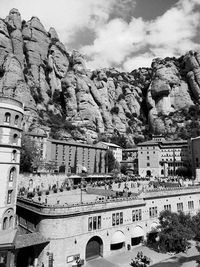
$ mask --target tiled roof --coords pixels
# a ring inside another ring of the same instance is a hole
[[[15,244],[15,248],[21,248],[30,246],[37,245],[50,242],[49,241],[49,240],[45,238],[39,232],[35,232],[33,233],[25,234],[21,234],[16,236]]]

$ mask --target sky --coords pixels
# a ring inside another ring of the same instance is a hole
[[[141,67],[150,67],[153,58],[159,57],[161,58],[174,56],[178,57],[190,50],[200,50],[200,0],[56,0],[0,0],[0,17],[4,19],[9,13],[10,9],[17,8],[21,14],[22,19],[29,21],[33,15],[38,17],[48,32],[50,27],[54,27],[69,53],[74,49],[78,50],[85,55],[87,67],[92,69],[108,67],[114,67],[123,71],[129,71]]]

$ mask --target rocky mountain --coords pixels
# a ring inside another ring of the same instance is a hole
[[[22,21],[18,10],[13,8],[5,19],[0,19],[0,92],[5,95],[18,97],[25,104],[25,113],[24,130],[29,131],[35,129],[50,129],[50,136],[67,140],[71,139],[92,143],[101,139],[118,140],[125,135],[126,143],[130,145],[141,140],[147,139],[151,133],[163,134],[168,138],[185,138],[200,134],[200,110],[199,106],[200,92],[200,52],[191,51],[179,58],[167,58],[163,59],[157,58],[153,60],[151,68],[140,68],[129,73],[119,71],[115,69],[88,70],[84,58],[78,51],[74,51],[70,54],[60,41],[55,29],[51,28],[47,31],[37,17],[33,17],[28,21]]]

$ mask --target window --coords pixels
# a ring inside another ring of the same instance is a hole
[[[16,161],[17,151],[15,150],[13,150],[12,155],[12,160],[15,161]]]
[[[19,135],[15,134],[13,136],[13,141],[16,142],[18,138],[18,136]]]
[[[96,230],[97,229],[101,229],[101,216],[96,216],[92,217],[89,217],[88,220],[88,231]]]
[[[179,212],[183,211],[183,203],[181,202],[182,203],[177,203],[177,212]]]
[[[150,163],[148,161],[147,166],[150,166]]]
[[[157,217],[158,213],[157,211],[157,207],[150,207],[149,210],[149,217],[152,218]]]
[[[121,213],[116,213],[112,214],[112,226],[119,225],[119,224],[123,224],[123,212],[119,212]]]
[[[17,115],[16,114],[14,124],[17,125],[19,121],[19,116]]]
[[[6,114],[5,112],[4,122],[9,123],[10,123],[11,114],[7,112]]]
[[[16,168],[15,170],[14,166],[10,171],[9,176],[9,182],[13,182],[13,180]]]
[[[142,210],[140,209],[136,209],[138,210],[132,210],[132,220],[133,222],[142,220]]]
[[[164,205],[164,210],[172,211],[171,210],[171,205],[169,203],[168,205]]]
[[[149,156],[147,156],[147,160],[149,160]]]
[[[3,216],[3,219],[2,230],[5,230],[12,227],[13,226],[14,218],[14,213],[13,209],[9,208],[11,209],[6,210],[6,211]]]
[[[7,204],[10,204],[12,200],[12,191],[14,190],[8,190],[7,200]]]
[[[194,201],[188,201],[188,209],[194,209]]]
[[[3,220],[3,230],[6,230],[8,227],[8,217],[5,217]]]

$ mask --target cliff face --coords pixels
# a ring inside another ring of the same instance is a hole
[[[89,142],[93,142],[103,135],[110,136],[114,134],[125,135],[131,144],[135,140],[146,138],[149,133],[161,133],[178,137],[182,130],[192,122],[192,117],[186,120],[186,116],[193,106],[198,107],[200,95],[200,53],[191,51],[178,59],[173,58],[159,59],[153,60],[151,68],[141,68],[130,73],[120,72],[114,69],[87,70],[83,56],[77,51],[73,51],[70,55],[59,39],[56,31],[52,28],[47,32],[37,17],[32,17],[28,22],[22,21],[18,10],[12,9],[6,19],[0,19],[0,92],[5,95],[16,96],[24,102],[26,111],[25,129],[27,130],[45,125],[52,129],[51,133],[53,137],[65,139],[76,139]]]

